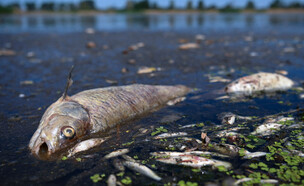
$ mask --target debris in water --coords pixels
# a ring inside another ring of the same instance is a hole
[[[88,42],[86,46],[88,47],[86,48],[96,48],[96,44],[94,42],[90,41],[91,42]]]
[[[28,52],[26,56],[29,58],[31,58],[35,56],[35,53],[33,52]]]
[[[2,49],[0,51],[0,56],[11,56],[16,55],[16,52],[12,50]]]
[[[95,32],[96,31],[92,28],[88,28],[84,31],[88,34],[94,34]]]
[[[157,181],[159,181],[163,178],[160,177],[150,169],[147,167],[143,165],[136,162],[129,161],[125,161],[124,160],[123,165],[132,170],[142,174]]]
[[[21,81],[20,84],[21,85],[32,85],[35,83],[31,80],[23,80],[25,81]]]
[[[179,47],[180,51],[181,50],[196,49],[200,47],[197,43],[184,43],[186,44],[181,44]]]
[[[19,94],[19,98],[25,98],[25,94]]]
[[[269,73],[261,72],[259,73],[258,73],[240,78],[227,85],[225,88],[225,92],[229,94],[232,93],[232,94],[251,95],[255,92],[265,91],[266,92],[271,92],[281,90],[286,90],[290,88],[294,85],[294,82],[288,78],[278,74],[274,73]]]
[[[158,67],[157,68],[153,67],[140,67],[137,72],[137,74],[142,74],[151,73],[156,71],[160,71],[162,69]]]
[[[129,149],[121,149],[114,151],[108,154],[103,158],[108,159],[115,157],[120,156],[124,154],[127,154],[129,151]]]
[[[204,39],[205,41],[205,36],[200,34],[199,34],[195,36],[196,43],[198,43],[198,44],[202,42]]]

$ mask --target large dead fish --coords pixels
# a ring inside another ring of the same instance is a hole
[[[182,85],[172,86],[157,86],[137,84],[125,86],[102,88],[93,89],[80,92],[70,97],[67,95],[67,91],[72,83],[70,71],[67,85],[62,97],[61,97],[47,109],[43,116],[37,129],[30,141],[29,146],[31,152],[39,157],[48,157],[58,151],[74,145],[82,140],[92,134],[104,131],[117,125],[118,124],[131,119],[142,114],[154,110],[164,105],[169,101],[181,97],[188,93],[190,89]]]
[[[259,92],[263,91],[267,92],[271,92],[290,89],[294,84],[294,82],[288,78],[279,74],[273,73],[269,73],[261,72],[259,73],[258,73],[243,77],[236,80],[229,84],[225,87],[225,92],[229,94],[239,94],[248,96],[253,94],[255,92]]]

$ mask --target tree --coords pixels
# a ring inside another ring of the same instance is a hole
[[[95,9],[95,5],[93,0],[84,0],[80,2],[80,7],[79,5],[80,9],[85,10],[94,10]]]
[[[298,2],[293,2],[287,7],[292,8],[301,8],[301,4]]]
[[[158,9],[158,6],[156,2],[154,2],[153,4],[152,2],[151,9]]]
[[[26,3],[26,10],[28,11],[32,11],[36,10],[36,6],[34,2],[28,2],[30,3]]]
[[[136,10],[140,10],[149,9],[149,4],[148,0],[143,0],[141,1],[140,1],[134,4],[134,9]]]
[[[246,9],[251,9],[249,10],[255,9],[255,5],[254,4],[251,0],[247,2]]]
[[[282,2],[279,0],[275,0],[270,4],[270,8],[282,8],[283,6]]]
[[[187,4],[186,9],[191,10],[189,9],[193,9],[193,5],[191,0],[188,0]]]
[[[55,9],[55,4],[53,3],[44,3],[41,5],[41,9],[43,10],[50,11],[54,11],[55,10],[54,7]]]
[[[171,0],[169,5],[168,9],[172,9],[171,10],[175,8],[174,0]]]
[[[201,0],[198,2],[198,8],[199,10],[203,10],[205,8],[204,5],[203,1]]]

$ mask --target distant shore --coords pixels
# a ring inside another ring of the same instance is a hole
[[[134,11],[126,11],[106,10],[105,11],[101,10],[77,11],[74,12],[70,11],[30,11],[26,12],[22,11],[16,11],[11,15],[26,15],[47,14],[75,14],[86,15],[105,14],[126,13],[133,13],[154,14],[169,14],[186,13],[190,13],[188,14],[195,13],[304,13],[304,9],[278,9],[258,10],[241,10],[238,12],[222,12],[219,10],[163,10],[159,9],[161,10],[154,10]]]

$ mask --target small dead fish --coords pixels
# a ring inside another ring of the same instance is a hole
[[[234,124],[234,123],[236,119],[236,115],[230,112],[224,112],[220,114],[219,114],[218,118],[220,119],[222,124],[227,124],[231,125]]]
[[[127,154],[129,151],[129,149],[121,149],[114,151],[108,154],[103,158],[108,159],[115,157],[120,156],[124,154]]]
[[[260,135],[265,136],[270,135],[284,127],[286,126],[281,124],[275,123],[265,123],[267,124],[263,124],[257,127],[254,132],[253,132],[250,134],[256,135]]]
[[[246,155],[241,158],[246,159],[250,159],[258,157],[266,156],[267,153],[265,152],[254,152],[250,153],[252,152],[248,152],[244,154]]]
[[[258,73],[243,77],[236,80],[229,84],[225,87],[225,92],[229,94],[232,94],[249,96],[256,92],[264,91],[267,92],[271,92],[290,89],[294,84],[294,82],[288,78],[279,74],[273,73],[269,73],[261,72],[259,73]]]
[[[177,137],[189,135],[185,132],[178,132],[176,133],[163,133],[153,138],[156,139],[160,139],[164,138]]]
[[[68,88],[72,85],[71,70],[65,90],[61,97],[46,110],[36,131],[29,142],[29,148],[33,154],[42,159],[49,159],[52,154],[66,148],[69,148],[79,142],[91,135],[105,131],[116,126],[116,125],[134,118],[138,116],[164,106],[170,100],[186,95],[191,89],[181,85],[175,86],[157,86],[136,84],[124,86],[116,86],[105,88],[100,88],[83,91],[70,97],[67,94]]]
[[[94,139],[89,139],[81,142],[76,145],[68,151],[69,153],[67,157],[70,157],[80,152],[82,152],[97,146],[104,142],[104,141],[109,138],[92,138]]]
[[[203,166],[216,166],[214,167],[220,166],[224,166],[227,168],[231,168],[232,166],[230,163],[212,159],[205,158],[193,155],[191,155],[191,152],[181,153],[183,152],[155,152],[150,154],[159,158],[155,159],[160,162],[166,163],[169,164],[181,165],[188,166],[192,167],[199,168]]]
[[[260,179],[260,184],[267,184],[265,183],[272,184],[277,184],[278,182],[278,180],[272,179]],[[253,180],[253,178],[244,178],[237,180],[234,184],[235,186],[239,185],[244,182],[247,182]]]
[[[123,165],[132,170],[142,174],[157,181],[159,181],[163,178],[160,177],[150,169],[147,167],[143,165],[136,162],[129,161],[125,161],[124,160]]]
[[[187,43],[179,45],[179,49],[182,50],[196,49],[200,47],[199,44],[195,43]]]
[[[117,180],[115,175],[113,174],[112,174],[108,177],[107,184],[109,186],[116,186],[116,182]]]

